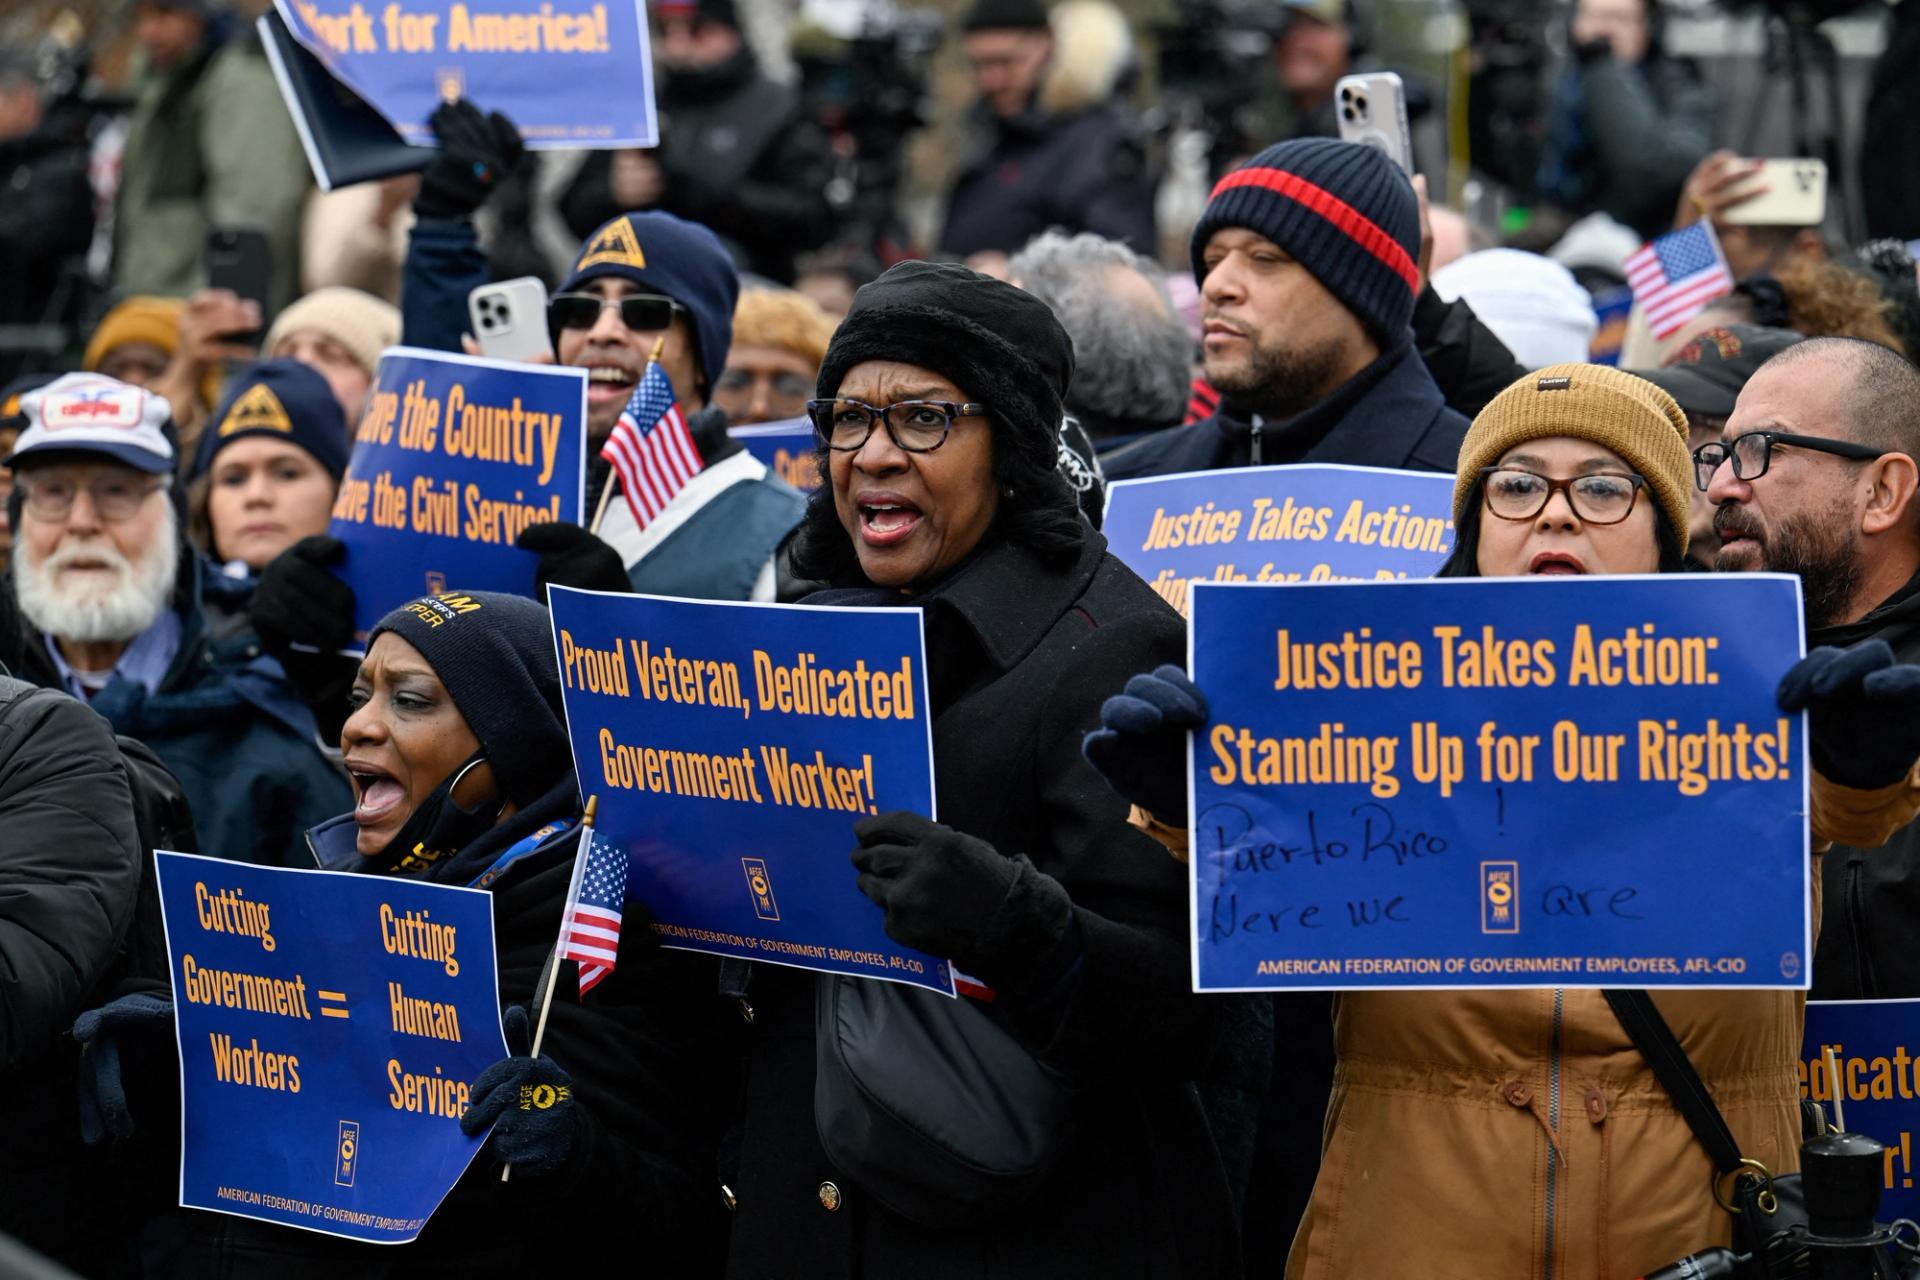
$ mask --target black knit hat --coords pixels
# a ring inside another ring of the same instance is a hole
[[[849,311],[832,338],[819,370],[817,396],[833,398],[850,368],[869,360],[901,361],[937,372],[988,408],[989,414],[1014,431],[1040,433],[1057,442],[1063,413],[1062,401],[1074,367],[1073,343],[1047,305],[1022,289],[955,264],[909,261],[898,264],[858,291]]]
[[[370,633],[368,646],[389,630],[414,646],[430,664],[474,734],[506,794],[523,809],[545,794],[573,767],[548,609],[530,599],[497,592],[448,592],[417,598],[388,613]]]
[[[1046,30],[1049,26],[1047,7],[1041,0],[977,0],[964,23],[964,32],[969,33],[983,30],[1010,29]]]
[[[1243,227],[1265,237],[1292,256],[1363,323],[1383,348],[1398,347],[1407,337],[1418,287],[1419,218],[1417,199],[1406,176],[1378,150],[1362,144],[1322,138],[1301,138],[1274,145],[1221,179],[1193,233],[1190,251],[1195,278],[1204,283],[1203,255],[1211,236],[1222,227]]]

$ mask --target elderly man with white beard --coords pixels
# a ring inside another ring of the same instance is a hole
[[[70,374],[22,398],[25,425],[6,464],[14,470],[18,511],[12,577],[22,619],[20,676],[88,700],[118,731],[147,743],[179,778],[192,810],[203,853],[271,865],[312,865],[300,833],[351,803],[345,777],[320,744],[311,714],[252,633],[236,629],[248,587],[209,570],[181,535],[168,402],[150,392],[99,375]]]

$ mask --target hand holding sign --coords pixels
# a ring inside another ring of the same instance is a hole
[[[346,648],[353,638],[354,591],[331,570],[345,558],[345,546],[338,538],[316,534],[301,540],[270,562],[262,572],[249,605],[249,618],[268,651],[282,657],[296,644],[309,646],[327,654]]]
[[[503,1026],[511,1056],[491,1065],[474,1081],[472,1103],[460,1119],[461,1131],[470,1136],[482,1135],[493,1125],[492,1141],[495,1157],[531,1177],[549,1174],[563,1168],[571,1152],[577,1119],[570,1075],[551,1058],[530,1056],[530,1020],[526,1008],[516,1005],[504,1011]]]
[[[1829,646],[1816,649],[1789,670],[1779,685],[1778,698],[1782,710],[1809,713],[1809,742],[1816,767],[1828,778],[1849,787],[1876,789],[1901,781],[1920,756],[1920,666],[1896,664],[1890,645],[1877,637],[1843,649]]]
[[[422,173],[420,189],[413,202],[416,214],[423,218],[448,220],[469,218],[519,165],[525,150],[515,125],[498,111],[485,116],[472,102],[462,99],[437,106],[428,121],[441,149]]]

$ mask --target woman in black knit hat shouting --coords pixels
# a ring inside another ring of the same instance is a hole
[[[1128,812],[1078,750],[1112,681],[1183,652],[1181,620],[1085,524],[1056,463],[1072,345],[1045,305],[1023,291],[957,266],[905,262],[861,290],[827,352],[811,406],[826,484],[810,498],[795,567],[832,585],[804,602],[823,606],[918,606],[924,613],[939,817],[885,812],[852,824],[849,882],[873,900],[894,940],[953,960],[994,998],[921,1001],[892,984],[829,978],[764,964],[733,976],[752,1035],[736,1168],[722,1170],[734,1213],[729,1276],[1217,1276],[1237,1268],[1229,1192],[1195,1092],[1220,1006],[1187,990],[1184,879],[1179,863],[1127,822]],[[916,1012],[938,1026],[941,1048],[918,1057],[890,1035]],[[870,1031],[877,1069],[852,1088],[835,1055]],[[996,1118],[1019,1137],[996,1146],[978,1100],[998,1094]],[[990,1059],[990,1044],[1019,1059],[1006,1075],[967,1067]],[[865,1012],[833,1026],[852,982]],[[932,1145],[884,1140],[902,1124]],[[1023,1092],[1013,1077],[1052,1084]]]

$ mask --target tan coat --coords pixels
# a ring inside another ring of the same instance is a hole
[[[1732,1219],[1711,1198],[1712,1164],[1597,990],[1532,989],[1452,992],[1374,991],[1344,993],[1336,1003],[1335,1036],[1339,1059],[1325,1127],[1323,1163],[1286,1267],[1288,1280],[1418,1276],[1426,1280],[1615,1280],[1636,1277],[1705,1246],[1729,1243]],[[1725,1116],[1744,1154],[1782,1173],[1798,1168],[1797,1062],[1804,1018],[1804,992],[1657,991],[1654,997]],[[1852,792],[1815,779],[1812,808],[1816,840],[1876,845],[1920,811],[1919,771],[1882,792]],[[1815,866],[1813,919],[1820,918]]]

